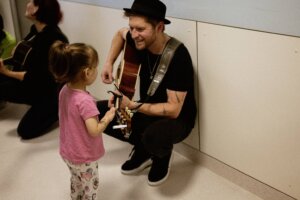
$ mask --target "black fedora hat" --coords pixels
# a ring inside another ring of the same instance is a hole
[[[164,21],[165,24],[169,24],[171,23],[169,20],[165,19],[166,9],[166,8],[165,4],[158,0],[134,0],[133,4],[132,4],[131,8],[123,8],[123,10],[129,13],[132,13],[139,14],[150,17],[156,19]]]

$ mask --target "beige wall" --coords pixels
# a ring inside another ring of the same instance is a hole
[[[11,11],[11,6],[10,1],[6,0],[4,1],[2,0],[0,3],[0,12],[3,18],[4,25],[4,29],[14,36],[16,35],[13,23],[13,19]]]
[[[192,134],[185,142],[192,147],[227,164],[232,167],[295,198],[300,199],[300,122],[300,93],[300,38],[291,37],[208,24],[193,21],[176,19],[171,18],[172,24],[167,27],[166,31],[182,40],[190,50],[197,76],[197,89],[199,97],[198,104],[199,114],[198,121],[201,126],[195,128]],[[122,17],[122,11],[82,4],[61,1],[61,5],[64,11],[65,17],[61,27],[68,36],[71,42],[84,42],[94,45],[100,55],[100,67],[102,66],[114,33],[119,27],[127,26],[127,20]],[[107,98],[106,90],[113,88],[103,84],[98,80],[89,90],[99,98]]]
[[[300,115],[300,38],[284,36],[241,29],[198,23],[198,54],[200,106],[200,146],[201,151],[279,190],[299,199],[300,193]]]

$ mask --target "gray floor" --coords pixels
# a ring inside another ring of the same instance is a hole
[[[39,138],[27,141],[23,141],[17,136],[16,129],[19,119],[28,107],[12,104],[8,104],[4,109],[0,111],[0,125],[1,129],[0,140],[0,155],[1,159],[0,172],[0,199],[7,200],[69,200],[69,171],[59,156],[58,151],[58,128],[55,126],[51,132]],[[260,198],[219,176],[207,169],[196,164],[175,152],[170,175],[167,181],[162,185],[158,187],[152,187],[147,184],[147,170],[136,176],[125,176],[120,173],[120,165],[126,160],[131,149],[131,146],[108,136],[104,134],[104,140],[106,149],[106,153],[100,162],[100,195],[99,199],[106,200],[165,200],[169,199],[176,200],[260,200]]]

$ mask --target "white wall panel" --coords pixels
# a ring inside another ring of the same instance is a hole
[[[0,2],[0,12],[2,16],[4,25],[4,29],[14,36],[15,37],[16,35],[14,26],[12,13],[12,9],[10,1],[6,0]]]
[[[195,21],[178,19],[176,18],[170,18],[168,19],[172,22],[171,23],[170,25],[166,25],[166,33],[167,33],[171,36],[173,36],[180,40],[188,49],[190,53],[193,63],[195,75],[195,91],[197,101],[198,103],[198,92],[197,94],[198,88],[198,79],[197,73],[198,75],[197,58],[197,37],[196,39],[197,34],[196,30],[197,28],[197,24]],[[197,149],[199,149],[199,139],[198,118],[195,125],[195,126],[192,132],[188,138],[184,141],[186,143]]]
[[[122,17],[122,13],[118,10],[98,7],[89,5],[75,3],[65,2],[61,2],[61,6],[64,12],[64,18],[63,22],[60,26],[64,32],[68,37],[71,43],[78,42],[83,42],[91,45],[95,47],[98,52],[100,61],[99,66],[99,75],[95,83],[90,86],[90,91],[99,99],[106,99],[110,96],[106,91],[113,89],[112,85],[107,85],[103,84],[100,78],[100,72],[103,65],[111,43],[112,38],[116,31],[121,27],[127,26],[127,21]]]
[[[201,151],[216,158],[237,169],[265,183],[296,198],[300,198],[300,116],[300,38],[284,36],[221,26],[202,23],[198,23],[198,53],[200,105],[200,143]]]
[[[166,15],[169,17],[179,18],[184,19],[228,26],[245,28],[250,29],[296,36],[300,36],[300,0],[220,0],[162,0],[167,6],[167,11]],[[134,0],[116,0],[112,1],[110,0],[63,0],[68,1],[78,2],[96,5],[103,7],[107,7],[121,9],[125,7],[130,7],[133,1]]]

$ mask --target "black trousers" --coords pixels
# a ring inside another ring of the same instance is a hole
[[[163,157],[171,153],[173,148],[173,144],[178,143],[185,139],[191,132],[192,128],[186,125],[183,121],[176,119],[172,119],[157,117],[152,117],[136,112],[132,119],[132,132],[128,140],[124,136],[120,129],[112,129],[112,126],[117,124],[116,119],[113,120],[104,132],[109,135],[126,142],[130,143],[139,149],[144,150],[151,155],[159,157]],[[99,118],[101,119],[104,115],[108,109],[107,105],[108,101],[98,101],[97,104],[100,114]]]
[[[32,139],[47,133],[50,128],[58,121],[58,102],[57,97],[52,95],[48,96],[32,96],[32,92],[30,88],[26,88],[22,82],[15,79],[8,78],[0,74],[0,100],[2,100],[14,103],[31,105],[29,109],[22,118],[19,123],[17,130],[17,132],[22,139]]]

